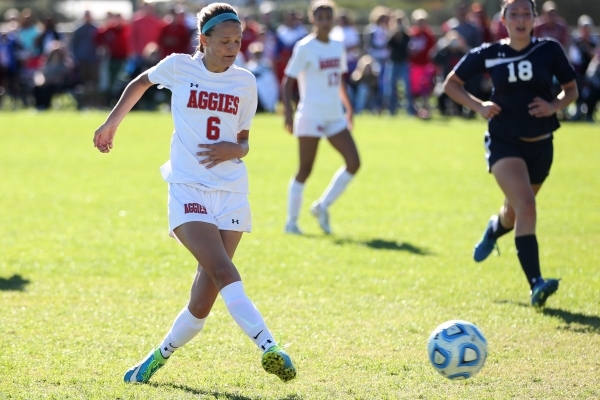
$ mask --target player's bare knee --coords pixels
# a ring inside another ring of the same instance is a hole
[[[198,299],[194,300],[190,299],[190,301],[188,304],[188,308],[191,314],[196,318],[201,319],[206,318],[209,314],[213,304],[209,304],[202,299]]]
[[[301,183],[303,183],[307,180],[310,175],[312,171],[312,165],[310,166],[301,166],[296,175],[296,180]]]
[[[347,162],[346,169],[350,174],[355,175],[358,171],[361,165],[360,160],[357,158],[358,159]]]
[[[517,219],[520,221],[535,221],[537,216],[536,211],[536,203],[535,198],[526,200],[521,203],[516,211],[517,215]]]
[[[224,265],[216,269],[214,273],[213,280],[215,284],[219,290],[231,283],[235,282],[240,280],[240,276],[237,270],[232,264],[226,266]]]
[[[513,208],[508,206],[503,206],[500,211],[500,217],[502,225],[507,228],[512,227],[514,226],[516,218],[515,212]]]

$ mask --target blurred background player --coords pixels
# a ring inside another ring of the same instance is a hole
[[[559,281],[555,279],[544,280],[541,273],[536,228],[536,195],[549,173],[553,156],[553,132],[560,126],[555,112],[565,107],[577,98],[578,94],[574,72],[561,46],[555,40],[535,38],[532,34],[536,7],[534,0],[503,0],[501,8],[501,16],[510,36],[507,40],[481,46],[468,53],[449,75],[445,83],[445,91],[451,98],[477,112],[489,121],[488,131],[485,136],[486,156],[489,168],[506,198],[498,216],[493,216],[474,252],[474,261],[480,262],[486,259],[493,250],[499,237],[515,229],[515,243],[518,257],[531,289],[531,305],[543,306],[547,298],[558,289]],[[472,75],[488,71],[495,87],[490,101],[483,101],[467,93],[462,86]],[[556,98],[551,92],[553,75],[557,78],[563,90]]]
[[[314,26],[313,33],[301,40],[295,45],[292,56],[286,68],[283,98],[285,109],[285,128],[299,139],[299,168],[295,177],[291,180],[288,191],[288,211],[285,232],[295,234],[302,234],[297,222],[303,198],[304,185],[312,170],[320,139],[325,136],[332,145],[343,157],[346,165],[340,168],[334,175],[329,185],[319,199],[312,204],[311,212],[317,219],[322,230],[327,234],[331,233],[328,210],[329,206],[341,195],[360,167],[359,155],[354,141],[350,133],[353,110],[346,92],[343,74],[347,72],[347,66],[344,46],[341,42],[330,40],[329,35],[334,22],[334,2],[324,0],[313,2],[311,8],[311,20]],[[294,83],[298,82],[300,100],[294,116],[292,101]],[[346,119],[342,107],[342,101],[346,111]]]

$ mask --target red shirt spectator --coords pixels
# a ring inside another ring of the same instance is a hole
[[[432,61],[430,54],[431,50],[435,47],[436,42],[432,31],[426,24],[419,24],[412,27],[409,32],[410,39],[409,46],[409,60],[412,64],[419,65],[425,65],[431,63]]]
[[[185,15],[182,11],[180,12],[175,11],[171,22],[166,25],[164,25],[159,33],[159,38],[158,42],[161,59],[173,53],[179,53],[188,54],[192,52],[191,37],[191,33],[185,23]]]
[[[493,17],[490,28],[491,34],[491,38],[492,42],[498,41],[505,38],[509,36],[506,28],[502,22],[500,17],[500,13],[498,13]]]
[[[250,59],[250,55],[248,51],[249,45],[256,41],[259,36],[260,28],[256,21],[251,18],[247,16],[243,18],[243,30],[241,42],[241,46],[240,50],[244,56],[246,61]]]
[[[108,51],[111,59],[124,60],[129,56],[130,49],[129,44],[129,27],[124,21],[120,15],[117,15],[114,19],[109,21],[104,27],[99,28],[95,39],[96,45],[105,47]]]
[[[556,4],[552,1],[546,1],[542,7],[543,14],[538,20],[534,29],[534,35],[537,37],[548,37],[557,40],[565,48],[567,48],[569,41],[569,34],[567,24],[565,20],[559,16],[556,10]]]
[[[131,26],[131,47],[132,53],[136,56],[141,56],[147,44],[153,42],[158,43],[160,32],[164,25],[161,19],[155,15],[152,4],[148,3],[144,3],[143,7],[139,11],[134,14]]]

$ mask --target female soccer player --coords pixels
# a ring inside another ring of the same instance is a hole
[[[479,243],[475,247],[474,260],[480,262],[487,258],[494,248],[499,237],[515,229],[515,241],[518,257],[531,289],[531,305],[543,307],[547,298],[558,289],[559,281],[555,279],[543,280],[540,269],[539,253],[536,235],[536,204],[535,197],[549,173],[553,156],[553,132],[560,126],[555,113],[575,100],[578,95],[574,72],[560,44],[552,39],[540,39],[532,36],[536,8],[534,0],[503,0],[501,8],[502,21],[509,33],[509,38],[475,48],[461,60],[445,81],[444,90],[454,100],[478,113],[489,121],[485,142],[488,167],[505,196],[504,204],[500,209],[499,215],[491,218]],[[474,75],[488,71],[491,76],[494,88],[490,101],[483,101],[468,94],[463,87],[465,81]],[[555,75],[564,90],[556,97],[552,95],[552,81]]]
[[[285,233],[302,234],[297,224],[303,196],[304,185],[312,170],[320,138],[325,136],[332,145],[343,157],[346,165],[337,171],[322,196],[311,205],[311,212],[317,219],[322,230],[327,234],[331,233],[329,222],[328,208],[340,195],[357,172],[360,166],[358,151],[350,133],[352,118],[352,107],[346,92],[342,76],[347,70],[346,54],[343,43],[328,39],[334,20],[334,3],[330,1],[315,1],[311,7],[311,17],[314,27],[313,33],[296,43],[292,56],[286,68],[283,98],[285,109],[285,128],[299,139],[299,168],[297,174],[290,182],[288,194],[288,212]],[[292,101],[293,91],[297,80],[301,98],[294,116]],[[346,119],[342,107],[342,101],[346,110]]]
[[[189,250],[198,262],[197,272],[192,287],[189,301],[179,314],[161,344],[155,348],[138,364],[129,369],[124,376],[125,382],[147,382],[156,371],[163,366],[176,350],[187,343],[201,331],[219,292],[223,298],[230,314],[247,336],[263,351],[262,366],[268,372],[276,375],[284,381],[292,380],[297,374],[290,358],[277,344],[259,312],[245,293],[240,275],[231,260],[244,232],[249,232],[251,228],[250,208],[247,197],[248,187],[246,167],[240,158],[248,154],[249,128],[257,107],[257,91],[255,77],[246,70],[233,65],[240,48],[242,29],[237,13],[230,5],[223,3],[212,3],[201,10],[198,16],[199,52],[194,55],[174,54],[164,59],[156,66],[141,74],[130,83],[103,125],[95,132],[94,144],[102,153],[108,153],[113,147],[113,139],[119,124],[146,90],[155,83],[172,91],[172,114],[175,128],[171,143],[170,160],[161,167],[162,176],[168,183],[168,202],[170,233]]]

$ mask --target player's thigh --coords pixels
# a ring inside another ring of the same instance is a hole
[[[232,259],[239,244],[241,240],[243,233],[239,231],[225,230],[221,230],[220,233],[225,249],[230,259]]]
[[[315,160],[318,148],[320,137],[300,136],[298,137],[299,149],[299,160],[301,169],[310,171],[311,170]]]
[[[179,240],[194,256],[202,267],[209,272],[216,266],[221,263],[230,264],[231,260],[226,250],[219,230],[215,224],[197,221],[189,221],[175,228],[174,232]]]
[[[356,144],[351,134],[348,129],[344,129],[336,134],[327,138],[331,144],[342,156],[349,167],[355,167],[357,170],[360,164],[360,160]]]
[[[535,202],[535,194],[530,183],[528,170],[524,160],[516,157],[507,157],[497,161],[491,166],[491,171],[510,205],[515,208],[527,203]]]

